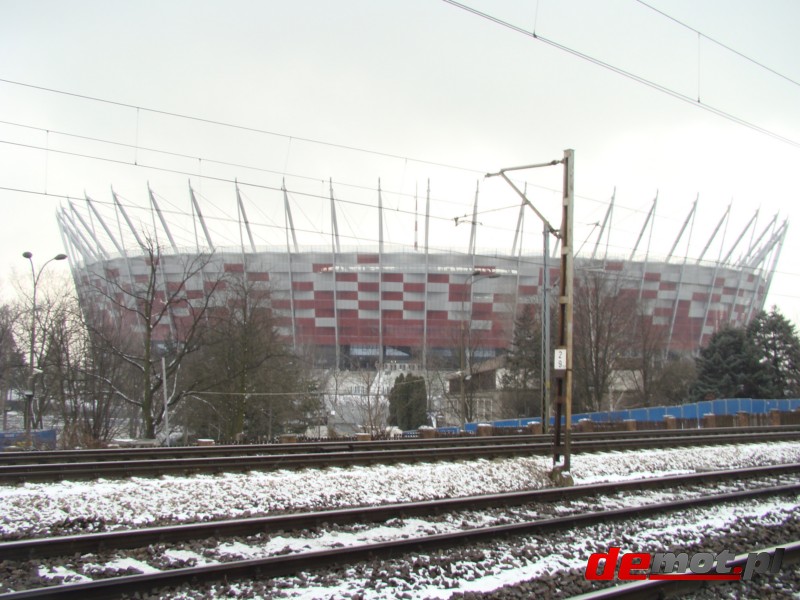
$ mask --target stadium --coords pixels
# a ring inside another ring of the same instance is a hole
[[[146,280],[151,266],[145,247],[156,246],[159,257],[156,280],[165,298],[180,287],[188,304],[204,298],[211,282],[238,275],[266,293],[281,336],[294,347],[314,347],[320,364],[364,368],[388,361],[428,364],[451,357],[467,331],[475,360],[500,355],[511,343],[515,318],[526,305],[540,305],[548,295],[553,302],[559,270],[557,249],[548,244],[548,252],[523,250],[524,211],[521,206],[513,235],[500,239],[506,249],[481,250],[477,247],[478,201],[476,193],[472,219],[462,220],[470,229],[469,243],[459,248],[443,248],[441,243],[431,244],[431,210],[406,210],[406,221],[389,219],[379,187],[372,207],[375,229],[363,237],[369,242],[342,246],[337,217],[340,211],[331,186],[328,215],[314,217],[325,244],[299,244],[294,209],[285,188],[273,190],[275,223],[269,245],[256,245],[246,202],[236,185],[235,219],[228,219],[236,233],[222,246],[214,239],[200,199],[189,185],[190,208],[179,213],[163,210],[155,194],[149,189],[149,203],[138,220],[112,190],[112,202],[99,203],[87,197],[85,207],[71,201],[59,210],[57,217],[82,305],[113,315],[114,307],[109,285],[132,289]],[[724,248],[719,233],[728,216],[723,215],[698,257],[676,256],[674,252],[694,216],[695,202],[666,257],[651,253],[646,241],[653,236],[655,203],[638,232],[637,241],[627,256],[610,256],[602,247],[610,232],[613,200],[593,243],[575,255],[576,280],[586,270],[617,282],[623,292],[640,298],[648,319],[668,331],[668,352],[695,354],[721,326],[745,326],[764,304],[789,224],[775,219],[757,230],[756,214],[733,242]],[[154,334],[159,340],[179,337],[187,309],[176,306]],[[180,218],[182,229],[194,231],[195,243],[191,249],[177,245],[172,230]],[[413,221],[413,242],[402,244],[385,242],[393,227],[408,229]],[[186,265],[200,254],[207,257],[200,271],[186,278]],[[705,258],[713,242],[720,249],[717,259]],[[224,282],[212,303],[225,303]],[[141,325],[130,322],[132,332]]]

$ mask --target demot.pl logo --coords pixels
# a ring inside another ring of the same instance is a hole
[[[749,553],[743,566],[727,564],[737,558],[734,553],[726,550],[717,554],[702,552],[692,554],[684,553],[621,553],[620,547],[610,547],[608,552],[594,553],[589,557],[585,573],[586,580],[613,580],[615,576],[620,580],[683,580],[748,581],[756,574],[777,573],[781,566],[785,548],[777,548],[773,555],[767,552]]]

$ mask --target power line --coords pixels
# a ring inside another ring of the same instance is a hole
[[[142,151],[195,161],[209,163],[222,166],[239,168],[269,174],[316,182],[325,182],[318,177],[293,173],[289,173],[246,164],[205,157],[156,148],[143,146],[59,130],[48,129],[38,126],[4,120],[0,120],[0,124],[51,134],[87,141],[95,142],[133,150]],[[362,190],[373,190],[374,188],[362,185],[340,181],[337,185]],[[387,194],[409,198],[413,198],[414,194],[400,191],[382,190]],[[561,190],[529,182],[534,187],[553,193],[560,193]],[[28,146],[32,149],[39,149],[45,152],[54,151],[64,153],[68,152],[53,149],[48,146],[44,147]],[[462,206],[462,204],[441,198],[433,197],[434,201]],[[94,157],[90,155],[83,155],[73,154],[83,158],[101,160],[105,157]],[[479,171],[472,170],[465,167],[454,167],[465,171],[483,174],[485,170]],[[591,201],[603,203],[604,201],[584,196],[575,196]],[[124,163],[133,166],[140,166],[138,154],[132,163]],[[0,139],[0,143],[15,144]],[[416,162],[425,164],[422,160]],[[371,152],[366,149],[362,152]],[[443,166],[432,163],[435,166]]]
[[[697,107],[735,123],[792,146],[800,149],[800,142],[746,120],[668,87],[633,73],[545,37],[538,33],[528,31],[507,21],[478,10],[454,0],[441,0],[444,2],[470,13],[530,38],[544,43],[564,52],[613,72],[677,99]]]
[[[18,86],[76,98],[149,113],[240,130],[248,132],[278,137],[291,141],[298,141],[361,153],[365,153],[400,160],[405,160],[445,168],[481,174],[485,173],[485,169],[478,169],[463,167],[379,151],[366,149],[349,145],[285,134],[264,129],[175,112],[140,106],[78,93],[1,78],[0,83]]]
[[[66,137],[148,152],[229,167],[234,167],[268,174],[285,176],[297,179],[325,183],[318,177],[293,173],[287,173],[255,166],[200,156],[191,155],[158,148],[139,146],[133,144],[60,130],[55,130],[33,125],[4,120],[0,120],[0,124],[37,131],[42,133],[60,135]],[[141,167],[169,171],[171,170],[140,162],[138,152],[133,162],[54,149],[49,146],[43,147],[2,140],[0,142],[40,150],[46,153],[55,152],[92,160],[109,161],[136,167]],[[609,201],[576,193],[576,198],[598,204],[605,207]],[[341,181],[336,184],[353,189],[374,191],[372,187]],[[551,188],[537,183],[527,182],[533,187],[552,193],[561,193],[560,189]],[[400,191],[382,190],[387,194],[410,198],[414,198],[413,194]],[[430,199],[440,203],[451,204],[461,207],[462,203],[434,196]],[[644,214],[648,211],[639,208],[620,205],[619,207],[634,213]],[[175,171],[178,173],[203,178],[202,173]],[[485,170],[474,171],[465,167],[455,167],[464,171],[484,174]],[[506,208],[481,210],[479,214],[506,209]]]
[[[770,73],[796,86],[800,87],[800,82],[793,79],[764,64],[720,41],[711,37],[691,26],[666,13],[659,9],[654,7],[643,0],[635,0],[639,3],[653,11],[700,36],[724,49]]]
[[[238,184],[243,187],[249,187],[274,192],[283,191],[279,187],[206,174],[201,174],[137,162],[133,162],[50,148],[1,140],[0,143],[87,159],[105,161],[128,166],[148,169],[229,184]],[[339,197],[336,202],[343,204],[362,208],[375,209],[375,204]],[[326,201],[330,198],[326,195],[300,191],[292,191],[291,195]],[[207,215],[206,220],[229,223],[238,223],[237,219],[216,215]],[[283,230],[283,225],[263,223],[252,223],[262,228]],[[297,232],[315,235],[326,235],[325,232],[311,229],[296,228]],[[430,218],[436,221],[450,223],[453,217],[432,214]],[[177,208],[173,210],[165,209],[164,213],[187,217],[186,212]],[[417,216],[412,210],[398,208],[394,211],[407,216]],[[62,194],[50,194],[46,192],[40,195],[71,199],[78,197]],[[34,191],[15,188],[0,187],[8,191],[16,191],[24,193],[39,193]],[[364,241],[364,236],[342,235],[347,240]],[[485,211],[490,212],[518,208],[518,204]],[[135,210],[140,210],[144,208],[132,202],[126,206]],[[645,212],[640,209],[617,206],[631,212]],[[510,232],[512,228],[500,228],[493,224],[492,229]],[[112,203],[94,199],[97,204],[108,205]],[[607,205],[607,201],[590,199],[595,202]],[[371,191],[377,191],[373,188],[362,188]],[[369,240],[375,244],[378,240]],[[613,244],[618,248],[624,247]]]

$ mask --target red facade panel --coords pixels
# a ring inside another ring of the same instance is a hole
[[[470,298],[469,285],[463,284],[450,284],[448,290],[448,301],[453,302],[468,302]]]
[[[449,274],[428,274],[428,282],[433,283],[449,283]]]
[[[420,293],[424,293],[426,287],[424,283],[404,283],[403,288],[404,292]]]
[[[358,284],[358,291],[363,292],[377,292],[380,290],[380,286],[379,282],[359,281]]]
[[[403,306],[404,310],[413,311],[423,311],[425,308],[425,303],[421,301],[404,301]]]
[[[244,267],[243,263],[225,263],[223,269],[224,267],[224,272],[229,273],[244,273]]]
[[[403,282],[403,273],[381,273],[381,281],[388,282]]]
[[[479,303],[475,302],[477,303],[473,303],[472,310],[472,315],[474,319],[487,320],[491,317],[492,313],[492,303]]]
[[[358,305],[359,309],[364,310],[379,310],[379,301],[375,300],[359,300]]]

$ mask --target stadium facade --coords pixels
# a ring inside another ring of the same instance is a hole
[[[237,189],[241,243],[236,247],[215,247],[194,194],[190,189],[194,223],[204,242],[189,250],[178,248],[154,196],[150,194],[153,227],[159,222],[162,240],[156,280],[165,298],[186,278],[186,265],[202,253],[210,257],[201,270],[186,281],[183,293],[188,302],[198,302],[221,276],[240,276],[267,294],[281,334],[293,346],[314,346],[326,364],[367,365],[388,361],[429,363],[436,357],[451,357],[467,333],[475,357],[493,357],[510,346],[515,317],[525,305],[541,303],[547,287],[553,297],[558,274],[558,255],[522,253],[519,221],[510,253],[478,251],[475,247],[475,220],[468,248],[450,251],[432,250],[428,246],[427,215],[422,215],[426,233],[423,244],[390,248],[383,243],[384,229],[383,208],[378,205],[377,245],[346,248],[339,244],[335,203],[331,195],[330,246],[310,248],[297,245],[289,201],[284,201],[285,245],[257,248]],[[744,326],[763,307],[789,223],[773,220],[759,234],[752,219],[725,256],[713,261],[695,259],[664,257],[655,261],[637,249],[650,220],[650,214],[629,258],[598,257],[597,244],[590,256],[575,257],[576,280],[586,270],[614,280],[624,291],[641,299],[648,317],[668,331],[668,351],[694,354],[723,325]],[[114,316],[114,288],[134,288],[146,281],[151,270],[144,232],[135,226],[117,197],[112,197],[118,234],[113,234],[108,215],[103,216],[89,197],[82,213],[72,202],[62,208],[57,216],[81,302]],[[163,340],[176,336],[189,310],[176,306],[155,335]],[[742,245],[748,231],[750,240],[735,261],[731,259],[737,246]],[[125,246],[123,229],[137,241]],[[221,305],[226,301],[224,291],[213,301]],[[722,219],[706,245],[707,250],[720,228]]]

